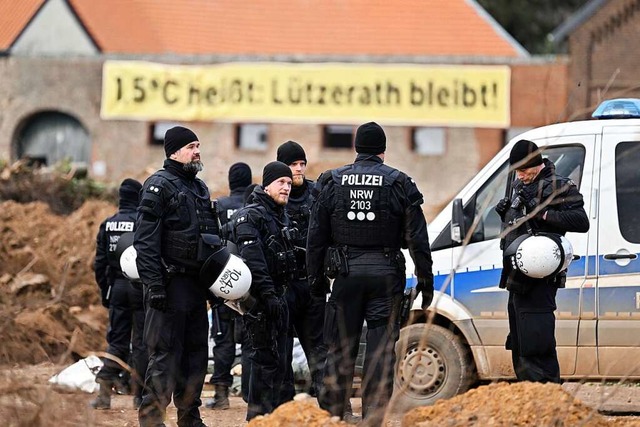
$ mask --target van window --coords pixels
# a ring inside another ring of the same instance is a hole
[[[638,170],[638,166],[640,163],[640,143],[636,142],[624,142],[620,143],[616,146],[615,159],[615,176],[618,219],[621,235],[628,241],[634,243],[640,243],[640,182]]]
[[[513,182],[515,175],[508,167],[508,162],[505,162],[464,206],[465,230],[472,233],[470,244],[498,238],[501,231],[501,221],[494,209],[499,200],[509,193],[507,189],[507,182]],[[547,158],[555,164],[557,174],[572,179],[579,188],[584,166],[585,150],[583,146],[577,144],[548,147],[543,152],[543,158]],[[435,251],[459,245],[450,239],[450,222],[436,238],[430,248]],[[475,229],[471,230],[474,219],[477,223]],[[640,201],[640,190],[638,194]],[[638,235],[640,239],[640,229]]]

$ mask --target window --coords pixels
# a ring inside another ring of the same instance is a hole
[[[463,209],[465,220],[465,230],[473,232],[470,243],[485,241],[498,238],[502,229],[501,220],[494,208],[498,201],[508,193],[507,183],[514,181],[514,173],[510,171],[509,165],[506,161],[465,205]],[[543,151],[543,158],[547,158],[555,164],[557,173],[559,175],[571,178],[579,188],[584,162],[585,150],[582,145],[553,146]],[[431,250],[438,250],[458,245],[451,240],[449,223],[434,241]],[[473,230],[473,221],[478,221]],[[640,156],[635,160],[640,161]]]
[[[616,146],[615,159],[615,171],[616,193],[618,215],[618,219],[621,235],[628,241],[634,243],[640,243],[640,181],[638,178],[638,166],[640,163],[640,143],[636,142],[622,142]]]
[[[160,146],[164,145],[164,138],[166,131],[175,126],[179,125],[178,123],[170,122],[160,122],[151,124],[151,128],[149,144],[152,145],[160,145]]]
[[[264,124],[238,124],[236,128],[236,147],[241,150],[260,151],[267,151],[268,147],[268,125]]]
[[[441,156],[445,154],[446,142],[445,128],[438,128],[420,127],[414,129],[412,141],[413,151],[420,155],[429,156]]]
[[[323,138],[323,147],[327,148],[350,149],[353,147],[354,134],[352,126],[344,125],[328,125],[324,127]]]

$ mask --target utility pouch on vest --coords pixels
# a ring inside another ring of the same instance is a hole
[[[202,263],[206,260],[221,247],[222,243],[220,236],[209,234],[201,234],[198,242],[197,255],[197,261]]]
[[[326,251],[324,266],[325,264],[325,275],[331,279],[335,279],[339,274],[346,276],[349,272],[348,260],[346,250],[346,248],[342,247],[331,247]]]

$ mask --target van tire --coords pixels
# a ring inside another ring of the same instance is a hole
[[[414,407],[430,405],[441,399],[446,399],[467,391],[476,380],[475,368],[471,358],[470,351],[461,338],[447,329],[437,325],[415,324],[401,330],[400,337],[396,345],[396,361],[394,381],[393,411],[404,412]]]

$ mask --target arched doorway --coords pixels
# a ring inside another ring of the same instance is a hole
[[[67,159],[75,164],[87,166],[90,160],[91,144],[89,134],[82,124],[75,118],[67,114],[56,111],[44,111],[33,115],[25,119],[17,135],[14,152],[17,159],[29,159],[32,163],[46,166],[50,166]]]

